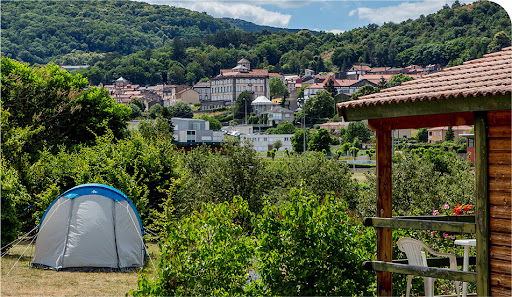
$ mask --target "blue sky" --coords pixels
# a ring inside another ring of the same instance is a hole
[[[206,13],[215,17],[225,17],[238,18],[258,24],[286,28],[321,30],[328,32],[339,33],[373,23],[381,25],[385,22],[393,22],[397,23],[409,19],[416,19],[422,14],[426,15],[437,12],[446,4],[451,5],[455,0],[441,0],[377,1],[361,0],[357,1],[349,0],[334,1],[330,0],[276,0],[272,1],[266,0],[215,0],[211,1],[197,0],[176,1],[172,0],[138,0],[153,4],[162,4],[185,8]],[[511,0],[496,0],[510,13],[512,4]],[[477,0],[458,0],[462,3],[470,3]]]

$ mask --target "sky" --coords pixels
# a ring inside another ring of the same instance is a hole
[[[266,0],[215,0],[211,1],[199,0],[138,0],[148,3],[181,7],[200,12],[205,12],[214,17],[220,18],[224,17],[237,18],[258,24],[282,28],[299,29],[307,29],[319,31],[331,32],[336,34],[373,23],[381,25],[385,22],[391,22],[398,23],[405,20],[418,18],[421,14],[426,15],[437,12],[446,4],[450,5],[456,0],[397,0],[393,1],[385,0],[376,1],[364,0],[276,0],[272,1]],[[494,0],[507,10],[510,16],[512,10],[512,0]],[[460,3],[471,3],[477,0],[459,0]]]

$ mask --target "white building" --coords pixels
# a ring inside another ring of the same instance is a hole
[[[283,151],[287,149],[292,152],[292,146],[291,139],[293,136],[293,134],[252,134],[250,135],[242,135],[241,138],[247,139],[253,143],[254,149],[258,152],[265,152],[273,149],[273,144],[278,140],[282,141],[282,146],[278,151]]]

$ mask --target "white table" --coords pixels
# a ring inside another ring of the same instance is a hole
[[[454,244],[464,246],[463,270],[464,271],[468,271],[469,263],[469,251],[471,246],[476,246],[476,239],[459,239],[461,240],[456,240],[455,239]],[[467,297],[467,283],[463,281],[462,294],[463,297]]]

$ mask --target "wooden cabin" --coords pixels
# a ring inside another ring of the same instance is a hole
[[[376,131],[377,143],[377,218],[365,218],[365,225],[375,227],[377,231],[377,261],[366,263],[367,268],[377,271],[377,296],[392,296],[392,273],[410,274],[455,280],[476,282],[478,296],[512,296],[512,272],[511,171],[511,100],[512,78],[512,46],[479,59],[468,61],[462,65],[448,68],[420,79],[404,83],[400,86],[383,90],[379,93],[368,95],[352,101],[337,104],[338,113],[347,121],[367,120],[371,128]],[[392,217],[392,192],[391,182],[392,130],[457,125],[475,125],[475,149],[476,209],[474,217],[462,219],[455,217]],[[476,272],[467,272],[429,267],[424,269],[392,261],[392,228],[433,230],[450,232],[473,233],[476,239]]]

